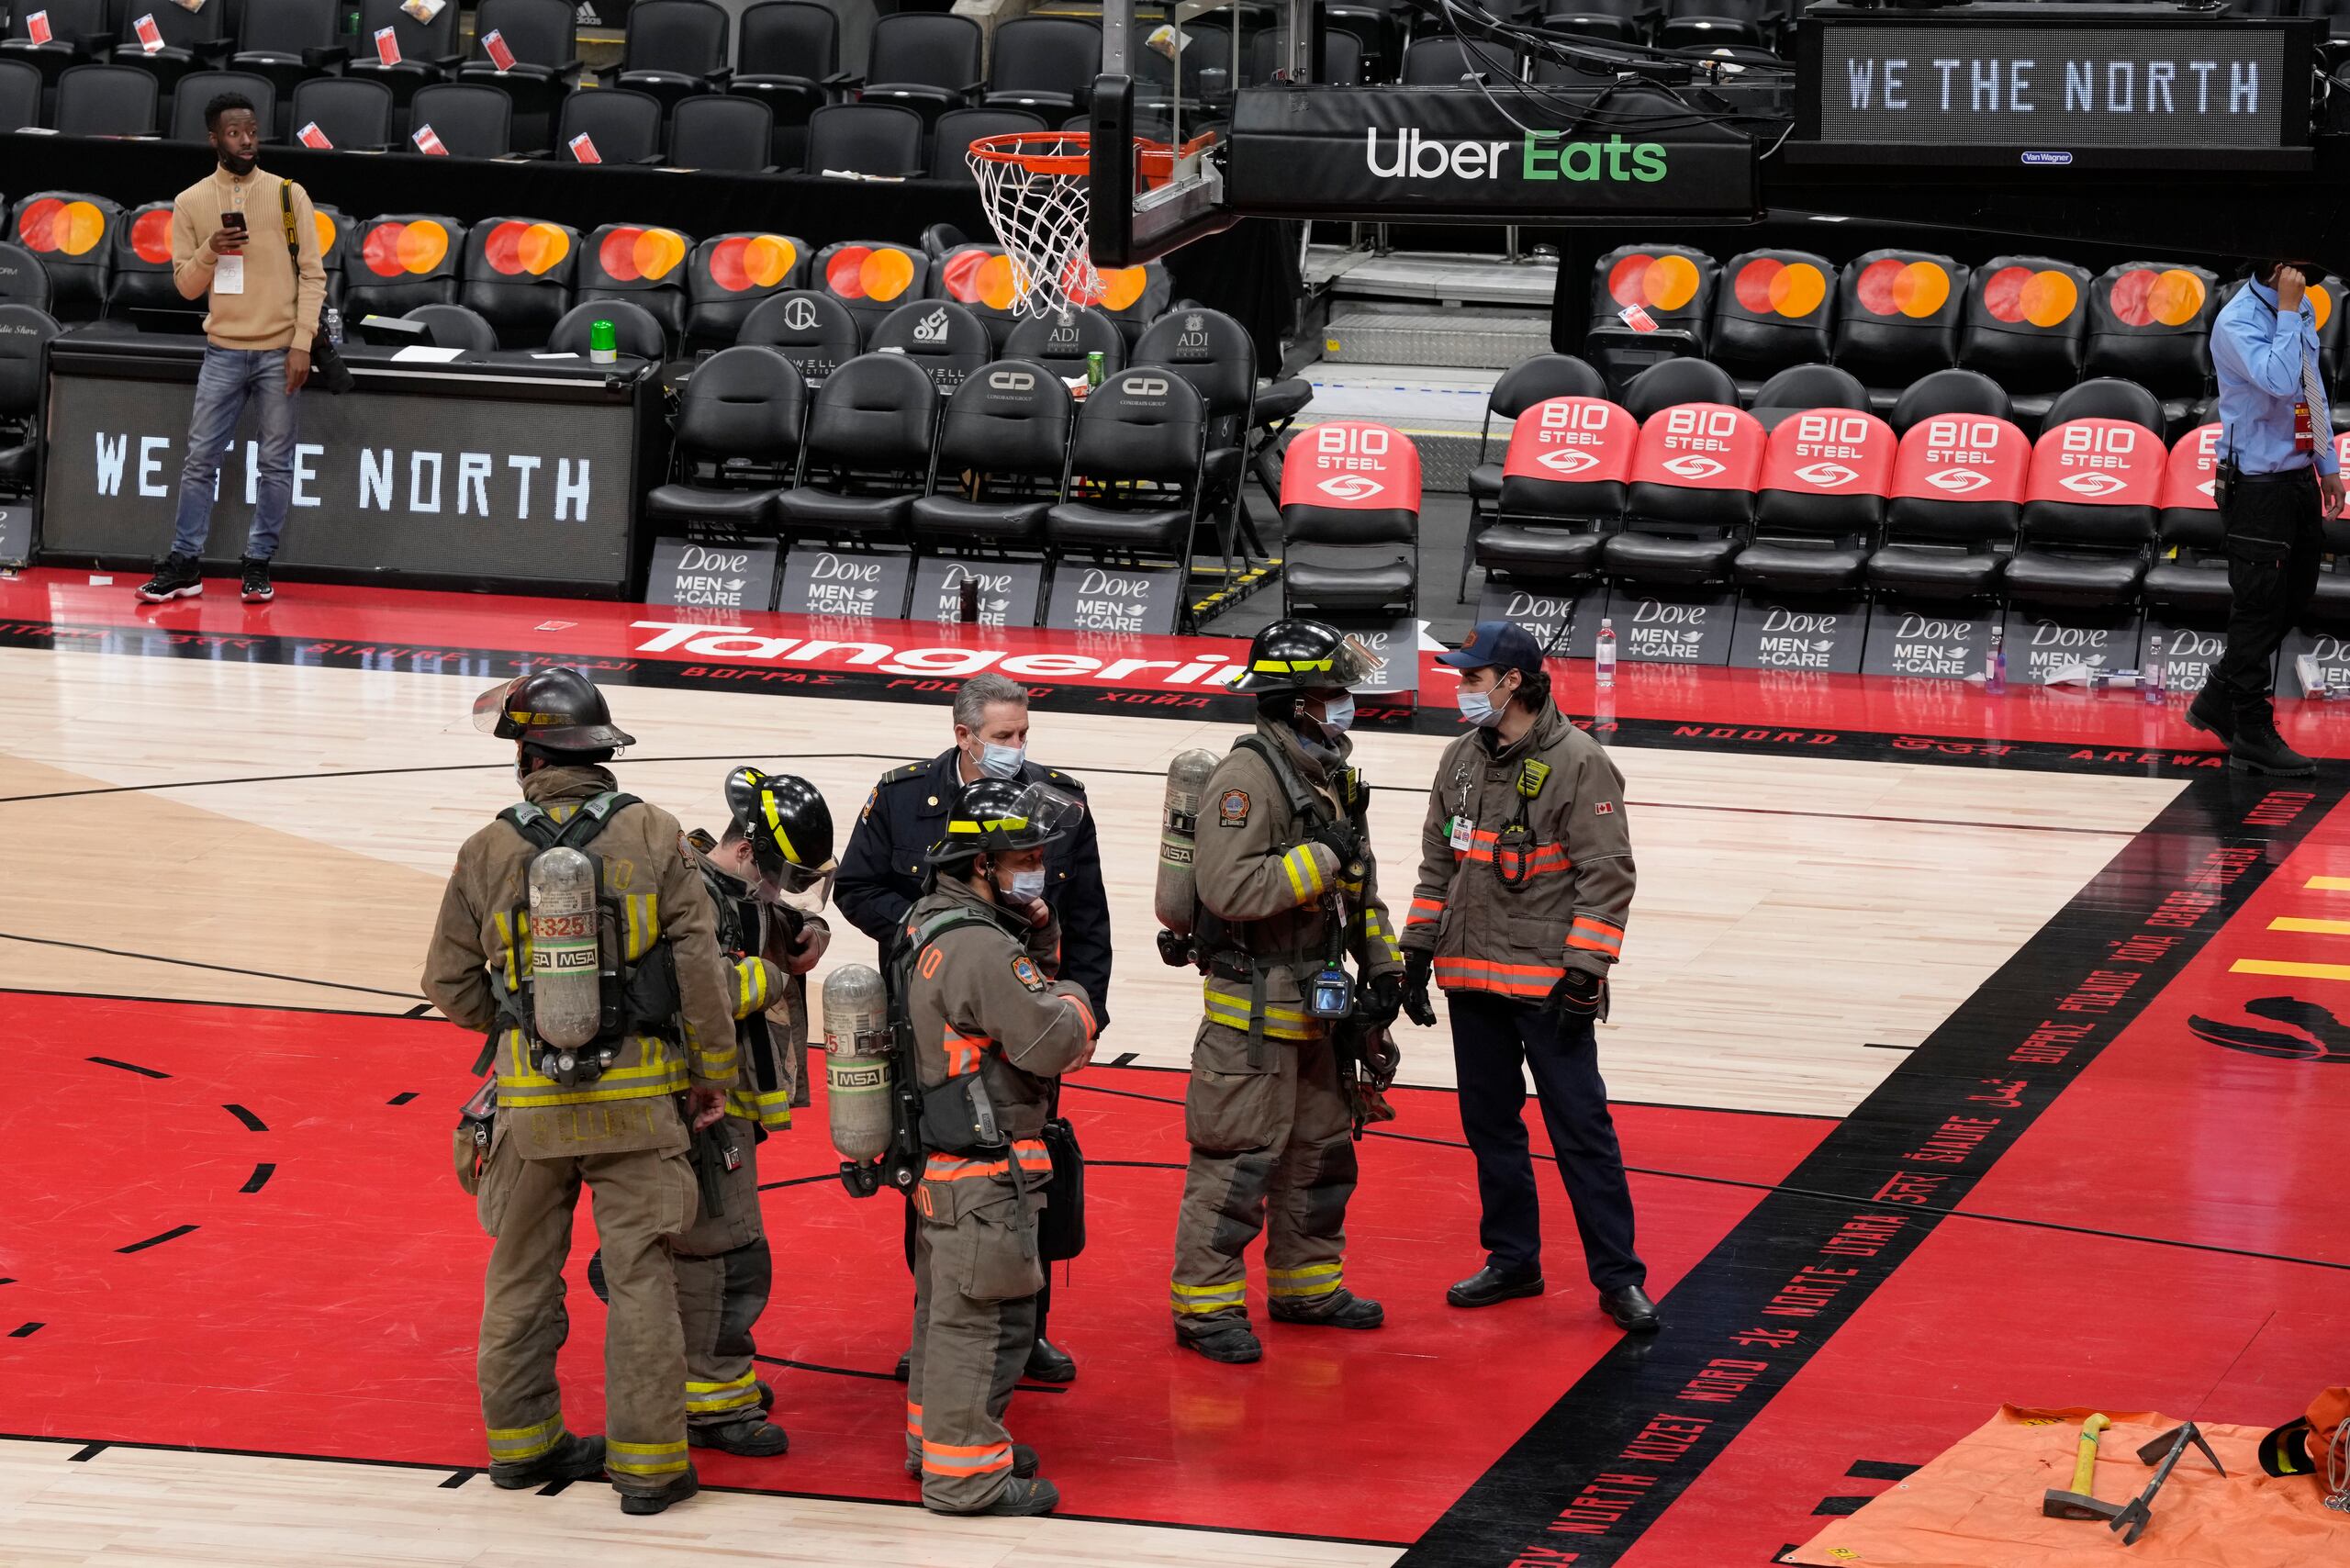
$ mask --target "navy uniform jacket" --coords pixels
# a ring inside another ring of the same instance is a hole
[[[958,749],[951,748],[929,762],[910,764],[885,774],[872,791],[852,832],[836,877],[834,902],[850,921],[879,945],[885,960],[914,902],[922,895],[927,853],[945,834],[951,804],[962,787],[957,769]],[[1090,809],[1074,834],[1047,847],[1046,899],[1058,916],[1063,936],[1059,977],[1080,985],[1090,996],[1100,1028],[1107,1026],[1112,954],[1109,919],[1094,822]],[[1031,763],[1024,763],[1021,780],[1044,783],[1083,800],[1083,786],[1069,775]]]

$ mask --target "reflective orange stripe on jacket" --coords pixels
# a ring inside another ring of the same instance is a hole
[[[1446,990],[1483,991],[1514,997],[1539,999],[1546,996],[1564,972],[1564,965],[1514,965],[1476,958],[1438,956],[1434,964],[1435,974],[1440,987]]]
[[[925,1473],[947,1477],[983,1474],[1009,1469],[1013,1462],[1010,1441],[980,1445],[948,1445],[924,1439],[922,1444],[923,1468]]]
[[[1566,945],[1570,948],[1601,952],[1612,958],[1620,957],[1624,928],[1601,918],[1578,914],[1573,919]]]
[[[1406,926],[1440,920],[1446,906],[1444,901],[1415,896],[1407,913]]]
[[[948,1078],[964,1076],[979,1070],[982,1052],[992,1041],[984,1035],[967,1035],[949,1026],[944,1035],[942,1044],[946,1055]]]
[[[1507,863],[1513,868],[1522,864],[1528,876],[1556,874],[1572,869],[1572,862],[1568,858],[1563,844],[1552,842],[1509,853]],[[1479,829],[1472,832],[1471,847],[1455,852],[1456,859],[1492,864],[1496,858],[1495,847],[1500,835],[1498,831]]]
[[[988,1177],[1009,1177],[1010,1170],[1008,1159],[972,1159],[951,1154],[933,1152],[928,1158],[924,1179],[932,1181],[954,1181]],[[1024,1171],[1033,1174],[1050,1174],[1051,1158],[1041,1139],[1023,1139],[1013,1145]]]

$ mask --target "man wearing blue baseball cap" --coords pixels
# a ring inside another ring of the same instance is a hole
[[[1569,722],[1553,704],[1540,645],[1515,622],[1479,622],[1463,645],[1438,661],[1460,672],[1458,705],[1472,729],[1448,747],[1437,772],[1422,832],[1423,863],[1401,941],[1407,961],[1404,1014],[1432,1026],[1431,978],[1448,993],[1463,1130],[1478,1165],[1485,1266],[1447,1292],[1452,1305],[1473,1308],[1542,1293],[1538,1193],[1523,1115],[1523,1069],[1529,1067],[1602,1310],[1628,1332],[1653,1333],[1660,1324],[1634,1245],[1634,1215],[1620,1152],[1597,1065],[1595,1025],[1607,1008],[1606,973],[1619,957],[1636,882],[1620,774],[1602,746]]]

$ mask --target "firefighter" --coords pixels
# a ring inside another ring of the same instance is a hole
[[[728,982],[714,937],[713,911],[677,821],[619,790],[605,764],[632,738],[613,726],[601,693],[576,669],[539,669],[483,694],[474,709],[477,726],[516,743],[523,801],[471,836],[459,852],[424,968],[424,993],[453,1023],[487,1036],[476,1071],[495,1066],[497,1114],[477,1193],[478,1218],[495,1240],[487,1269],[477,1365],[493,1484],[507,1490],[608,1473],[628,1514],[655,1514],[698,1489],[686,1433],[686,1361],[669,1246],[696,1219],[698,1190],[687,1155],[689,1130],[718,1123],[737,1069]],[[612,1300],[605,1338],[608,1439],[571,1434],[563,1413],[555,1361],[567,1334],[564,1275],[581,1184],[590,1190]],[[594,869],[566,874],[587,913],[533,914],[540,861],[553,910],[557,868],[582,864],[556,849],[582,851]],[[553,1020],[577,1021],[584,983],[587,1044],[558,1046],[545,1039]]]
[[[793,1107],[806,1104],[807,975],[827,949],[830,929],[820,914],[834,870],[832,819],[821,793],[805,778],[742,767],[725,780],[730,823],[715,842],[699,831],[688,837],[716,912],[720,951],[730,963],[740,1070],[715,1146],[722,1213],[704,1215],[673,1247],[687,1360],[686,1403],[689,1442],[752,1458],[779,1455],[789,1448],[785,1431],[765,1418],[774,1396],[755,1373],[753,1327],[767,1305],[772,1263],[759,1206],[756,1145],[790,1126]]]
[[[1091,999],[1082,985],[1053,979],[1046,969],[1059,944],[1058,923],[1044,895],[1047,847],[1076,831],[1083,805],[1047,785],[989,778],[961,789],[930,857],[929,887],[907,915],[907,934],[893,962],[923,1093],[924,1175],[916,1188],[915,1307],[907,1404],[907,1463],[920,1473],[923,1506],[943,1513],[1029,1515],[1050,1512],[1058,1490],[1037,1475],[1035,1453],[1011,1441],[1002,1421],[1033,1342],[1036,1294],[1044,1282],[1036,1225],[1053,1164],[1042,1137],[1057,1078],[1091,1061],[1098,1030]]]
[[[1371,1330],[1384,1321],[1379,1303],[1349,1293],[1343,1282],[1344,1213],[1357,1180],[1350,1103],[1333,1044],[1334,1025],[1350,1018],[1383,1029],[1399,1008],[1403,965],[1376,889],[1376,870],[1364,826],[1365,786],[1348,760],[1353,701],[1347,689],[1376,674],[1377,660],[1326,624],[1283,619],[1257,634],[1237,690],[1258,697],[1256,726],[1216,767],[1204,789],[1197,830],[1194,957],[1204,969],[1204,1015],[1195,1039],[1185,1119],[1191,1155],[1178,1227],[1170,1298],[1177,1342],[1219,1363],[1256,1362],[1263,1352],[1247,1313],[1244,1249],[1270,1220],[1265,1260],[1270,1316],[1282,1322]],[[1351,955],[1359,967],[1360,998],[1342,964]]]
[[[933,758],[890,770],[869,794],[844,853],[836,899],[845,916],[876,942],[885,968],[910,909],[924,887],[926,852],[938,839],[959,790],[984,777],[1042,783],[1083,801],[1083,787],[1068,774],[1028,761],[1029,708],[1027,689],[1008,678],[986,671],[962,682],[951,704],[953,746]],[[1086,989],[1100,1027],[1108,1027],[1112,949],[1109,913],[1094,825],[1090,815],[1047,852],[1046,898],[1062,926],[1065,945],[1055,971]],[[1078,1375],[1074,1358],[1046,1337],[1052,1293],[1047,1285],[1038,1301],[1037,1337],[1024,1374],[1033,1381],[1066,1384]],[[904,1237],[911,1269],[914,1230],[910,1214]],[[896,1374],[903,1379],[910,1362],[901,1357]]]
[[[1479,622],[1466,643],[1438,661],[1462,672],[1457,700],[1472,731],[1451,743],[1439,763],[1422,831],[1423,864],[1401,942],[1409,958],[1404,1008],[1416,1024],[1434,1025],[1430,977],[1448,993],[1463,1130],[1477,1162],[1485,1266],[1447,1292],[1452,1305],[1472,1309],[1543,1292],[1537,1191],[1523,1118],[1523,1070],[1529,1068],[1602,1310],[1628,1332],[1654,1333],[1660,1325],[1634,1246],[1634,1209],[1597,1060],[1595,1024],[1606,1011],[1608,969],[1618,960],[1636,882],[1620,774],[1604,749],[1558,711],[1536,640],[1513,622]]]

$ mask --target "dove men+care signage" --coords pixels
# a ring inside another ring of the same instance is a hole
[[[1549,87],[1538,95],[1494,83],[1492,93],[1456,87],[1244,89],[1237,95],[1225,175],[1227,199],[1234,207],[1297,216],[1391,220],[1416,211],[1430,218],[1569,224],[1653,216],[1750,219],[1758,212],[1757,150],[1746,132],[1700,117],[1656,90],[1634,87],[1617,91],[1588,117],[1574,112],[1596,95]]]

